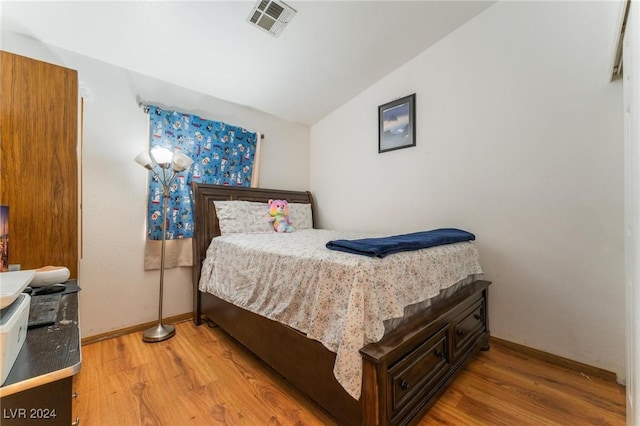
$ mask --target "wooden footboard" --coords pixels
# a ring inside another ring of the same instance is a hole
[[[217,200],[241,200],[265,202],[271,198],[286,199],[290,202],[311,204],[313,213],[313,200],[309,192],[197,185],[192,183],[195,218],[193,285],[194,322],[200,325],[202,316],[209,318],[330,413],[343,425],[401,425],[415,423],[422,417],[476,352],[489,347],[489,330],[487,318],[488,294],[489,281],[476,281],[463,287],[451,296],[434,301],[430,307],[413,316],[385,336],[380,342],[368,345],[360,350],[363,362],[362,395],[360,400],[353,399],[336,380],[333,373],[335,354],[329,351],[321,344],[288,327],[230,304],[212,295],[199,291],[200,272],[207,248],[212,238],[221,234],[213,202]]]

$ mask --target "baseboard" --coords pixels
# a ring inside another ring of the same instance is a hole
[[[596,377],[607,381],[616,382],[616,373],[602,369],[529,347],[492,336],[490,338],[490,344],[503,347],[527,356],[545,361],[550,363],[556,365],[574,370],[591,377]],[[112,331],[81,339],[81,344],[86,345],[129,334],[143,331],[156,324],[156,321],[146,323]],[[169,317],[164,319],[163,322],[168,323],[176,323],[191,320],[193,316],[192,312]]]
[[[602,369],[572,360],[539,350],[518,344],[492,336],[490,338],[490,344],[503,347],[527,356],[545,361],[549,363],[577,371],[591,377],[596,377],[607,381],[616,382],[616,373]]]
[[[158,323],[155,321],[146,323],[111,331],[97,335],[84,338],[81,339],[81,344],[86,345],[117,337],[138,332],[142,332]],[[193,315],[190,311],[189,313],[187,313],[165,318],[163,319],[163,323],[171,324],[186,321],[192,319]]]

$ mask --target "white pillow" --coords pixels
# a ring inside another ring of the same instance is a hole
[[[274,232],[273,224],[267,220],[269,216],[268,203],[254,202],[238,200],[231,201],[214,201],[217,216],[222,235],[234,233],[263,233]],[[302,203],[288,203],[289,213],[294,231],[313,228],[311,205]]]
[[[292,222],[292,227],[296,230],[309,229],[313,228],[313,224],[312,213],[310,204],[298,203],[288,203],[289,211],[289,215]]]
[[[272,223],[268,221],[269,215],[267,203],[234,200],[232,201],[214,201],[217,216],[222,235],[234,233],[266,233],[274,231]]]

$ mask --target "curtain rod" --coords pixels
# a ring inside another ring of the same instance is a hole
[[[139,101],[138,106],[143,109],[144,113],[147,113],[148,115],[149,109],[149,105]],[[260,138],[263,139],[264,139],[265,136],[264,133],[260,133]]]

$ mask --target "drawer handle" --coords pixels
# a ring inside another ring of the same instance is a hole
[[[482,315],[478,313],[474,314],[474,319],[479,320],[483,319],[482,318]]]
[[[434,353],[437,358],[443,358],[444,356],[444,352],[438,348],[438,349],[435,350],[435,353]]]
[[[80,420],[78,416],[71,424],[73,426],[79,426],[80,424]]]
[[[461,329],[457,329],[456,332],[457,335],[461,337],[464,336],[464,331]]]
[[[400,384],[400,388],[405,391],[409,389],[410,387],[409,383],[405,380],[402,380]]]
[[[72,398],[73,399],[77,399],[78,395],[78,394],[77,392],[73,392],[72,396],[71,394]]]

